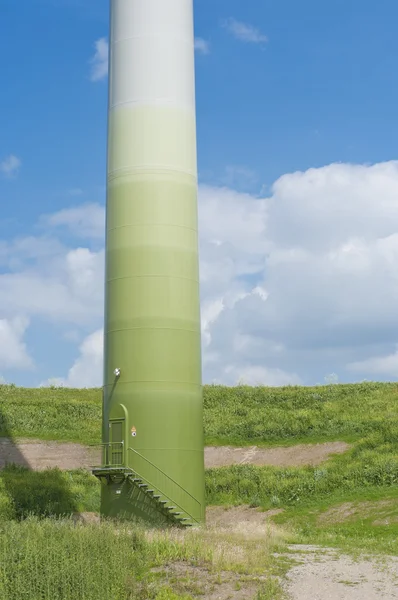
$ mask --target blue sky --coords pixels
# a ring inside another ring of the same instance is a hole
[[[204,381],[265,383],[272,385],[322,382],[329,373],[337,373],[340,381],[398,378],[398,321],[396,314],[398,284],[395,266],[398,259],[398,170],[396,143],[398,138],[397,3],[392,0],[334,0],[333,4],[317,0],[245,2],[238,0],[195,0],[196,68]],[[107,91],[106,44],[108,33],[108,1],[100,0],[3,0],[0,9],[0,46],[3,84],[0,102],[0,373],[6,381],[35,386],[51,380],[69,385],[101,384],[101,347]]]

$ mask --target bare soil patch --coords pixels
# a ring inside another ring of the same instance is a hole
[[[205,568],[190,565],[186,563],[175,562],[164,569],[157,570],[165,577],[166,583],[170,584],[173,590],[181,595],[186,594],[204,600],[252,600],[255,596],[259,582],[250,582],[241,577],[237,574],[225,571],[212,572]]]
[[[251,508],[247,506],[228,507],[219,506],[215,507],[207,507],[206,514],[206,524],[208,528],[242,535],[242,537],[257,537],[263,535],[270,535],[270,529],[277,527],[268,519],[273,516],[282,512],[284,509],[276,509],[263,512],[256,508]]]
[[[12,440],[8,438],[0,438],[0,469],[10,463],[26,466],[33,470],[40,470],[57,467],[63,470],[69,470],[81,468],[89,469],[101,463],[101,453],[98,446],[90,447],[75,443],[67,443],[26,439]],[[230,446],[205,448],[205,464],[207,468],[212,468],[239,464],[266,465],[284,467],[293,466],[316,465],[320,464],[334,454],[340,454],[346,452],[350,446],[344,442],[329,442],[324,444],[300,445],[290,447],[264,448],[253,447],[249,448],[235,448]]]
[[[347,451],[350,446],[344,442],[337,441],[332,442],[313,444],[304,444],[288,447],[260,448],[255,446],[248,448],[237,448],[229,446],[217,447],[207,447],[205,450],[205,463],[208,468],[227,466],[239,464],[248,464],[260,466],[267,465],[281,467],[314,465],[319,465],[334,454],[341,454]]]
[[[156,532],[151,534],[157,536],[166,535],[170,539],[182,543],[191,540],[195,546],[198,544],[209,552],[207,559],[196,564],[189,560],[173,562],[157,570],[174,591],[182,595],[188,594],[194,598],[206,600],[251,600],[257,597],[258,591],[264,587],[278,591],[280,578],[274,571],[276,561],[273,555],[273,548],[281,544],[285,547],[284,538],[286,533],[269,522],[270,514],[245,506],[228,508],[220,507],[207,507],[207,527],[181,531],[169,532],[163,534]]]

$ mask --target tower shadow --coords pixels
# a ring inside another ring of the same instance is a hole
[[[54,516],[68,516],[78,512],[78,506],[67,479],[59,468],[40,471],[34,471],[19,447],[13,435],[4,411],[0,409],[0,518],[21,520],[32,514],[40,518]],[[0,401],[5,386],[0,384]]]

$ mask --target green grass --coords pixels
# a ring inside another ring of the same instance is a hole
[[[354,444],[351,450],[342,455],[336,456],[322,465],[315,467],[279,468],[269,467],[257,467],[249,465],[240,465],[208,470],[206,474],[206,483],[207,499],[210,504],[250,504],[267,508],[293,506],[316,496],[319,500],[337,491],[348,492],[376,486],[383,488],[398,485],[398,424],[384,422],[377,432]]]
[[[377,425],[376,430],[353,444],[351,449],[343,455],[336,456],[316,467],[286,468],[260,467],[244,465],[208,470],[206,474],[207,501],[211,504],[229,504],[233,505],[248,504],[261,507],[265,510],[277,508],[284,512],[274,518],[275,522],[286,525],[297,534],[299,542],[310,544],[317,544],[344,549],[348,551],[377,552],[398,555],[398,426],[396,420],[392,418]],[[332,515],[349,513],[343,518],[321,518],[322,514],[332,509]]]
[[[265,509],[282,508],[282,513],[274,517],[275,523],[291,532],[296,541],[339,548],[349,551],[398,553],[398,384],[365,383],[354,385],[331,385],[314,388],[293,387],[281,388],[204,386],[204,420],[206,443],[220,444],[272,446],[340,439],[352,442],[351,450],[316,467],[278,468],[241,465],[206,471],[206,492],[208,504],[232,505],[247,504]],[[0,472],[0,547],[10,558],[0,575],[1,585],[10,585],[7,598],[52,599],[86,598],[145,598],[159,600],[186,600],[192,597],[198,584],[194,576],[186,587],[176,586],[169,577],[144,577],[150,565],[164,566],[192,559],[211,571],[218,568],[244,574],[252,568],[250,560],[238,565],[231,559],[215,558],[215,548],[220,548],[220,539],[189,538],[189,547],[180,541],[164,537],[150,539],[144,534],[137,539],[141,549],[139,558],[131,551],[132,537],[123,530],[116,537],[110,528],[88,529],[94,537],[84,537],[83,529],[47,520],[50,515],[70,515],[77,512],[99,511],[99,483],[86,471],[62,472],[56,469],[34,473],[21,467],[9,467]],[[30,390],[4,384],[0,389],[0,434],[9,437],[24,437],[95,443],[100,441],[101,417],[101,390],[40,389]],[[257,599],[282,598],[281,588],[268,555],[262,563],[262,545],[255,562],[259,569],[270,574]],[[115,560],[121,561],[120,580],[115,580],[113,558],[104,566],[116,538],[121,545],[115,547]],[[85,596],[74,578],[75,556],[80,558]],[[110,587],[103,587],[105,596],[91,578],[108,577]],[[30,580],[37,583],[37,591],[24,594]],[[251,559],[257,552],[256,548],[246,549]],[[96,557],[99,566],[92,566],[91,557]],[[57,567],[58,555],[62,557],[62,567]],[[46,537],[52,537],[54,541],[48,547]],[[46,585],[51,592],[41,590],[40,585]],[[58,570],[66,584],[60,583]]]
[[[77,390],[65,388],[38,388],[34,389],[20,388],[13,385],[0,385],[0,436],[5,437],[35,438],[45,440],[57,440],[74,441],[88,444],[95,443],[100,443],[101,427],[101,392],[97,389],[91,389]]]
[[[281,571],[271,551],[281,548],[281,541],[266,537],[255,542],[238,541],[204,531],[191,531],[184,534],[171,530],[144,530],[139,524],[129,525],[106,523],[99,525],[75,525],[72,520],[40,519],[31,517],[21,522],[0,521],[0,597],[6,600],[78,600],[191,600],[203,584],[214,591],[220,583],[232,581],[243,589],[249,580],[254,589],[262,587],[257,599],[280,598],[281,589],[275,574]],[[256,576],[257,572],[270,577],[267,581]],[[247,575],[241,578],[238,569],[243,569]],[[178,576],[184,571],[188,576]],[[268,594],[273,590],[274,596]]]
[[[85,470],[63,471],[56,469],[50,469],[43,471],[30,471],[27,467],[9,466],[0,471],[0,519],[11,520],[20,520],[30,515],[34,515],[38,517],[62,516],[82,512],[99,512],[100,502],[100,485],[97,479]]]
[[[218,445],[290,445],[302,442],[317,442],[329,440],[338,440],[354,441],[380,430],[386,421],[398,423],[398,383],[362,383],[346,385],[328,385],[310,388],[293,386],[285,388],[204,386],[204,426],[206,443]],[[101,389],[91,389],[44,388],[36,389],[19,388],[12,385],[0,385],[0,435],[6,437],[72,441],[90,444],[100,443],[101,429]]]
[[[143,533],[137,529],[133,531],[109,524],[79,527],[74,526],[72,522],[62,521],[28,519],[21,523],[3,522],[0,526],[0,554],[1,558],[0,581],[0,597],[9,600],[28,598],[32,600],[76,600],[80,598],[87,600],[181,600],[186,598],[167,591],[161,582],[157,582],[150,572],[151,568],[164,563],[168,557],[166,548],[147,541]],[[183,545],[180,549],[181,558],[185,558]]]
[[[348,452],[336,456],[316,467],[301,467],[281,468],[238,465],[206,471],[206,489],[207,503],[211,505],[234,505],[247,504],[268,509],[280,508],[285,511],[279,519],[293,529],[305,543],[321,543],[358,548],[398,552],[398,509],[395,505],[384,507],[375,501],[385,498],[398,498],[398,426],[392,422],[385,422],[379,430],[356,442]],[[76,512],[99,511],[99,485],[96,479],[85,471],[62,472],[56,469],[40,472],[33,472],[21,467],[9,467],[0,472],[0,515],[7,519],[20,519],[29,514],[40,516],[71,514]],[[356,517],[345,522],[317,522],[317,515],[338,504],[347,501],[371,500],[375,502],[368,515],[360,511]],[[373,523],[386,518],[391,519],[387,525]]]
[[[300,506],[290,507],[284,512],[273,519],[277,524],[289,527],[297,533],[297,541],[306,544],[316,544],[328,547],[339,548],[350,553],[379,553],[398,556],[398,486],[390,488],[373,487],[346,493],[338,491],[326,498],[320,499],[316,498],[303,502]]]

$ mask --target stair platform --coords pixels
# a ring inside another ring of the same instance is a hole
[[[192,518],[182,516],[187,513],[179,512],[173,512],[178,510],[178,507],[158,492],[155,494],[156,489],[151,485],[142,477],[132,469],[124,466],[107,465],[92,467],[92,471],[93,475],[100,479],[105,479],[108,483],[117,482],[128,480],[157,505],[159,511],[168,519],[176,525],[184,528],[194,524]]]

